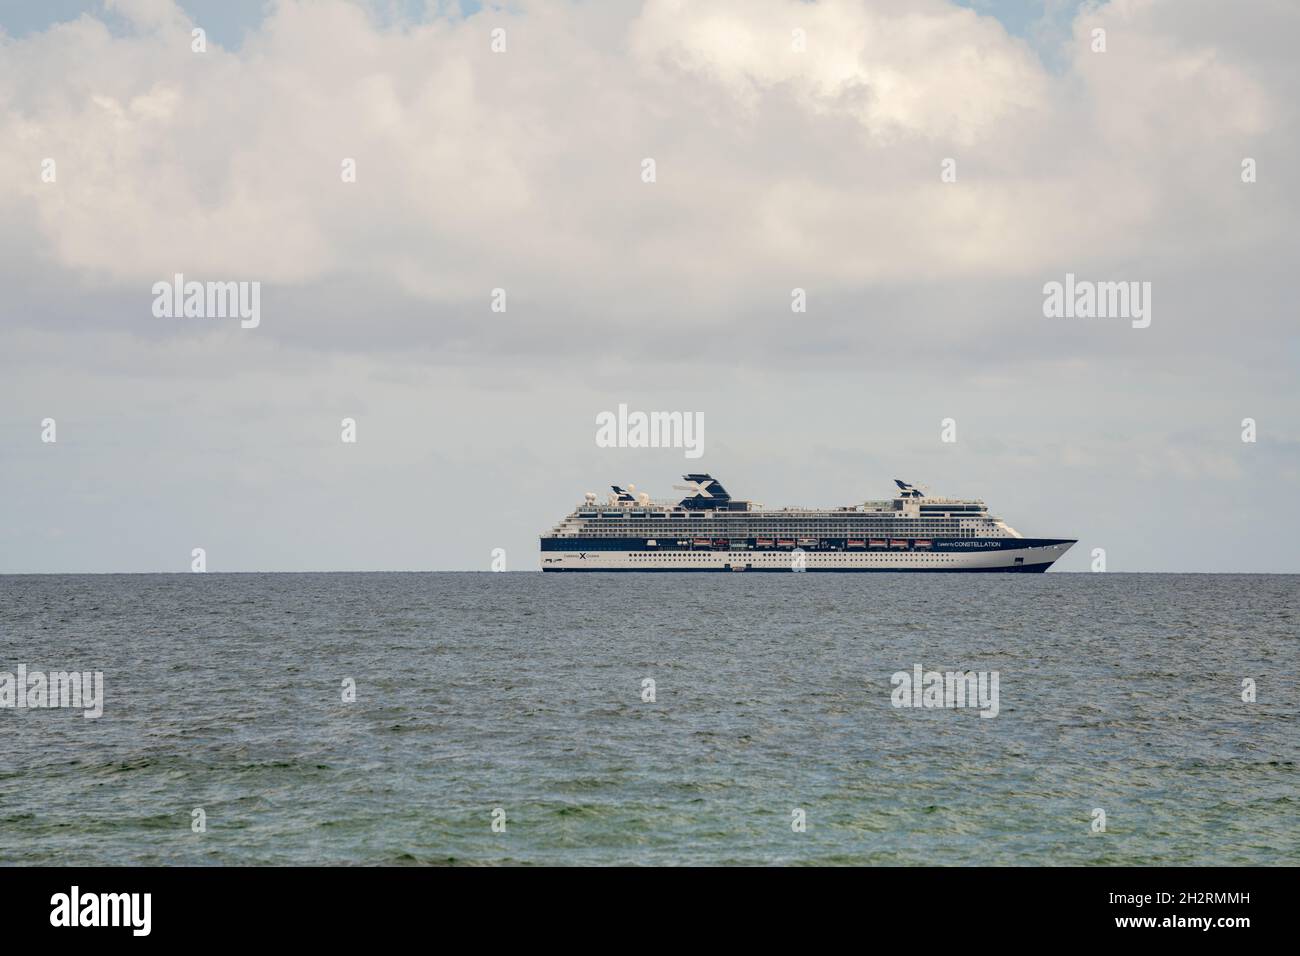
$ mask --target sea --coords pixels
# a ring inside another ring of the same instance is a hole
[[[0,865],[1300,865],[1300,575],[1043,574],[1039,575],[842,574],[213,573],[0,576]],[[74,707],[17,707],[19,666],[32,673],[101,674],[100,717]]]

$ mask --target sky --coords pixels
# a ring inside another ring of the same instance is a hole
[[[510,570],[538,569],[538,539],[589,492],[627,484],[666,497],[685,472],[711,472],[734,495],[778,505],[834,506],[888,496],[897,477],[945,494],[979,498],[1026,536],[1080,539],[1056,569],[1089,572],[1102,548],[1107,571],[1300,572],[1296,252],[1300,5],[1266,0],[1115,0],[1109,3],[753,0],[513,3],[54,1],[0,6],[0,573],[190,571],[193,548],[204,548],[207,571],[487,570],[500,547]],[[703,415],[704,452],[598,446],[595,417],[620,406]],[[260,283],[260,321],[159,315],[154,287],[179,273],[191,281]],[[1150,283],[1150,321],[1044,315],[1045,286],[1080,281]],[[341,441],[343,418],[356,421],[356,442]]]

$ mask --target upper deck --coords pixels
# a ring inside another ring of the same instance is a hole
[[[689,485],[675,487],[694,493],[680,500],[656,499],[643,492],[635,493],[635,485],[625,489],[614,485],[604,504],[598,504],[598,495],[592,491],[586,494],[584,503],[574,510],[586,517],[597,517],[592,511],[603,508],[617,515],[629,511],[649,511],[672,512],[707,511],[745,512],[754,515],[803,515],[820,516],[850,514],[934,513],[983,514],[988,510],[982,500],[953,498],[927,494],[910,484],[894,479],[901,492],[896,498],[864,501],[860,504],[830,508],[783,507],[778,509],[767,509],[762,503],[732,498],[720,483],[707,474],[685,475]]]
[[[917,534],[959,537],[1020,537],[1019,533],[988,512],[983,501],[931,495],[898,480],[899,496],[833,508],[785,507],[771,510],[760,503],[732,498],[718,482],[707,474],[686,475],[688,486],[677,486],[690,493],[681,500],[655,499],[631,486],[627,490],[614,485],[606,503],[599,503],[596,493],[587,493],[585,501],[553,529],[552,536],[647,537],[712,533],[732,535],[821,533],[886,534]]]

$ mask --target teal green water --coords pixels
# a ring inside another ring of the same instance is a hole
[[[0,864],[716,864],[1300,864],[1299,577],[1160,575],[871,575],[211,574],[0,577],[0,670],[102,670],[106,705],[98,721],[67,710],[0,709]],[[999,671],[999,715],[987,720],[972,709],[903,709],[891,705],[891,673],[924,669]],[[192,809],[205,810],[206,833],[191,832]],[[1242,702],[1242,679],[1256,681],[1257,701]],[[356,703],[342,702],[344,678],[356,680]],[[1092,833],[1094,808],[1106,811],[1106,833]],[[643,679],[655,680],[655,701],[642,700]],[[505,811],[505,832],[492,830],[495,808]],[[806,831],[792,829],[793,810],[806,814]]]

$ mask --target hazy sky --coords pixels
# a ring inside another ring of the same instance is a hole
[[[887,495],[896,476],[947,494],[978,496],[1025,535],[1081,539],[1057,568],[1085,571],[1101,547],[1111,571],[1300,571],[1297,200],[1300,4],[1262,0],[1119,0],[1106,4],[881,0],[478,4],[114,1],[0,6],[0,572],[189,570],[191,548],[206,548],[208,570],[485,569],[499,546],[513,571],[538,568],[537,537],[582,498],[615,482],[666,496],[684,472],[711,471],[736,495],[774,504],[839,505]],[[153,285],[179,273],[194,281],[261,282],[261,324],[244,330],[236,319],[155,317]],[[618,407],[703,413],[706,450],[597,448],[595,416]],[[1070,273],[1087,280],[1151,282],[1151,320],[1045,317],[1043,286]],[[344,417],[357,420],[357,443],[339,440]],[[792,289],[806,289],[807,312],[791,312]],[[207,52],[192,52],[193,28],[207,29]],[[955,418],[957,442],[940,441],[943,419]],[[1242,442],[1242,419],[1256,420],[1257,442]],[[57,442],[41,441],[45,418],[56,420]]]

